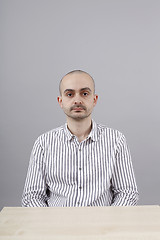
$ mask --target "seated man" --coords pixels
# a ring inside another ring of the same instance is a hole
[[[41,135],[35,142],[31,155],[26,181],[22,198],[22,206],[31,207],[73,206],[77,207],[84,206],[118,206],[137,205],[138,193],[134,175],[130,153],[124,135],[118,131],[96,123],[91,116],[93,109],[97,103],[98,97],[95,93],[95,86],[93,78],[86,72],[79,70],[75,70],[65,75],[60,82],[60,95],[57,99],[60,106],[63,110],[66,116],[66,124]]]

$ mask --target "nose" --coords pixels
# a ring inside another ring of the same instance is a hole
[[[82,104],[82,100],[80,95],[78,94],[76,94],[74,100],[74,104]]]
[[[82,101],[78,99],[77,98],[74,102],[74,104],[82,104]]]

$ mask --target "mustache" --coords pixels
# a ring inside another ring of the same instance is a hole
[[[78,107],[83,109],[86,110],[86,107],[81,104],[76,104],[74,105],[69,109],[72,110],[75,108],[79,108]]]

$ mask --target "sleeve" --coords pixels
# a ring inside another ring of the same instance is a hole
[[[22,198],[22,206],[27,207],[47,207],[47,200],[48,198],[46,192],[47,188],[46,184],[45,169],[44,156],[44,152],[42,147],[38,138],[33,147],[30,159],[27,175],[26,179],[23,193]]]
[[[113,172],[111,185],[112,183],[113,199],[112,206],[127,206],[136,205],[138,200],[138,196],[139,196],[136,183],[132,164],[130,152],[128,147],[126,141],[125,137],[121,134],[120,140],[119,140],[116,153],[116,159]]]

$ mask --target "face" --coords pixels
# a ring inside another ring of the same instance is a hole
[[[91,78],[88,74],[84,73],[71,73],[73,74],[66,75],[63,79],[61,83],[61,94],[62,95],[57,98],[61,108],[62,108],[67,117],[67,118],[71,118],[77,120],[81,120],[90,117],[91,114],[95,105],[96,105],[98,97],[94,92],[94,84]]]

